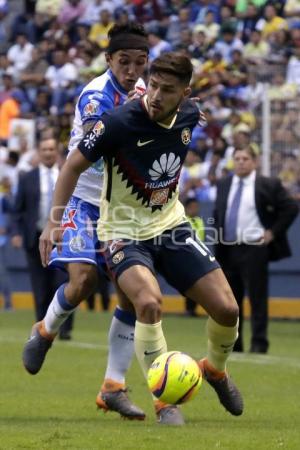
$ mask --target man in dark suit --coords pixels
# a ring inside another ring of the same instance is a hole
[[[67,274],[60,270],[54,269],[44,268],[41,263],[39,251],[39,237],[48,218],[51,205],[54,186],[59,173],[59,169],[57,164],[58,154],[58,149],[56,140],[52,138],[47,137],[40,139],[38,152],[39,156],[39,165],[34,169],[22,175],[19,180],[18,189],[15,204],[15,216],[12,242],[12,246],[19,247],[23,246],[25,250],[35,303],[35,309],[37,321],[42,320],[52,299],[54,294],[60,285],[67,281]],[[72,326],[72,316],[63,326],[60,331],[60,339],[70,339],[70,333]]]
[[[234,168],[234,175],[219,181],[217,189],[217,195],[214,214],[215,226],[218,231],[218,243],[216,247],[216,256],[224,271],[240,308],[239,323],[239,337],[234,347],[235,351],[243,351],[243,338],[242,334],[243,322],[243,310],[242,305],[245,292],[247,290],[251,307],[251,330],[252,334],[250,352],[259,353],[266,353],[269,345],[267,336],[268,314],[268,262],[281,259],[291,255],[286,233],[289,227],[297,216],[298,210],[297,204],[288,194],[281,184],[280,180],[258,175],[256,171],[257,164],[256,155],[251,146],[244,149],[236,149],[233,154]]]

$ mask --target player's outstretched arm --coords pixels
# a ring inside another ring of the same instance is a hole
[[[54,243],[59,247],[61,239],[62,232],[60,224],[64,210],[76,186],[80,174],[88,168],[92,163],[85,158],[79,150],[75,150],[66,161],[59,175],[54,191],[51,212],[47,224],[40,237],[39,242],[39,247],[41,259],[43,266],[46,267],[49,261],[49,257]]]

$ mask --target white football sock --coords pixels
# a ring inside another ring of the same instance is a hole
[[[46,314],[43,320],[46,332],[50,334],[56,334],[60,327],[73,312],[77,308],[75,308],[69,303],[67,301],[64,294],[64,289],[66,284],[62,284],[56,292],[49,306]]]
[[[105,375],[105,379],[110,379],[122,384],[125,384],[125,376],[131,364],[134,353],[134,333],[135,315],[118,307],[117,307],[112,320],[109,333],[109,350],[108,361]]]

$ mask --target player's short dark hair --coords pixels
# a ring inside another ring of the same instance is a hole
[[[153,61],[150,67],[150,74],[165,73],[171,74],[175,76],[183,83],[188,85],[191,79],[193,71],[193,67],[191,62],[189,58],[181,53],[173,52],[167,52],[162,54]]]
[[[247,145],[247,146],[240,148],[235,148],[233,152],[233,156],[239,151],[245,151],[250,155],[253,160],[256,160],[257,158],[257,153],[252,146],[253,145]]]
[[[126,24],[120,25],[116,24],[108,31],[108,35],[109,43],[107,51],[108,54],[111,54],[118,50],[123,49],[129,49],[134,48],[144,50],[148,53],[149,51],[148,36],[146,31],[142,25],[138,23],[134,22],[129,22]]]
[[[121,25],[115,24],[108,32],[108,38],[110,39],[115,36],[121,34],[126,33],[131,34],[135,34],[143,37],[147,37],[147,35],[146,31],[142,25],[136,22],[129,22],[126,24]]]

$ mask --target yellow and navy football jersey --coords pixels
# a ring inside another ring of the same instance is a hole
[[[79,149],[89,161],[94,162],[103,156],[105,163],[103,188],[100,201],[101,216],[98,222],[98,236],[101,241],[120,239],[147,240],[159,235],[164,231],[172,228],[186,221],[183,207],[178,198],[178,180],[191,138],[192,131],[199,119],[199,110],[192,101],[185,101],[169,127],[150,120],[145,105],[145,96],[104,114],[91,131],[85,135],[79,145]]]

